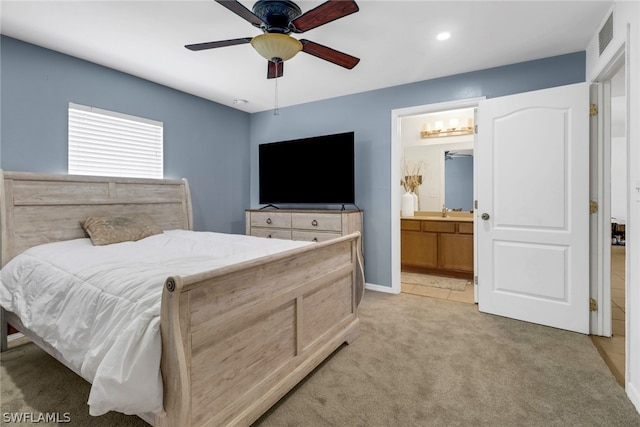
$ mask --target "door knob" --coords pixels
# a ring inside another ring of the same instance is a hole
[[[482,213],[481,218],[484,220],[488,220],[490,217],[491,216],[487,213]]]

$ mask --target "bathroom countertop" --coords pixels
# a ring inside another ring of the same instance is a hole
[[[415,212],[414,216],[401,216],[401,219],[413,220],[444,221],[472,222],[474,221],[474,214],[467,212],[448,212],[444,218],[441,212],[419,211]]]

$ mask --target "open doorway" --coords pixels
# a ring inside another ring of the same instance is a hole
[[[427,215],[440,216],[447,208],[447,216],[464,215],[471,216],[469,210],[458,212],[458,206],[446,206],[445,162],[447,158],[458,157],[472,153],[474,148],[473,117],[475,109],[482,98],[464,100],[418,106],[392,111],[392,151],[391,155],[392,175],[391,205],[392,241],[392,293],[401,293],[401,230],[402,196],[407,190],[406,177],[416,175],[421,177],[421,184],[415,187],[417,198],[413,211]],[[472,216],[469,225],[463,225],[450,234],[456,234],[454,244],[461,243],[467,237],[471,258],[465,262],[471,266],[458,267],[454,265],[457,261],[453,259],[444,261],[448,265],[466,280],[472,280],[474,269],[473,261],[474,255],[473,222]],[[438,257],[423,262],[423,266],[428,270],[438,266]],[[438,238],[431,240],[430,245],[437,244]],[[457,232],[468,229],[467,235]]]
[[[401,180],[403,185],[401,227],[401,292],[415,295],[470,303],[474,302],[473,276],[474,272],[474,243],[473,224],[474,180],[473,167],[474,135],[474,108],[462,108],[401,117],[401,143],[402,147]]]

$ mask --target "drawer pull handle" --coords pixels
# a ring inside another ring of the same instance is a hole
[[[272,222],[271,218],[267,218],[266,222],[267,224],[271,224]]]
[[[316,237],[314,237],[312,241],[314,242],[318,242],[318,238]]]
[[[314,219],[311,223],[313,227],[314,226],[318,226],[318,224],[317,220]]]

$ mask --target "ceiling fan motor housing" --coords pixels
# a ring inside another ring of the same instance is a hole
[[[287,0],[260,0],[253,5],[252,12],[261,19],[267,25],[262,28],[266,33],[276,33],[289,34],[292,30],[291,22],[301,15],[302,11],[294,2]]]

